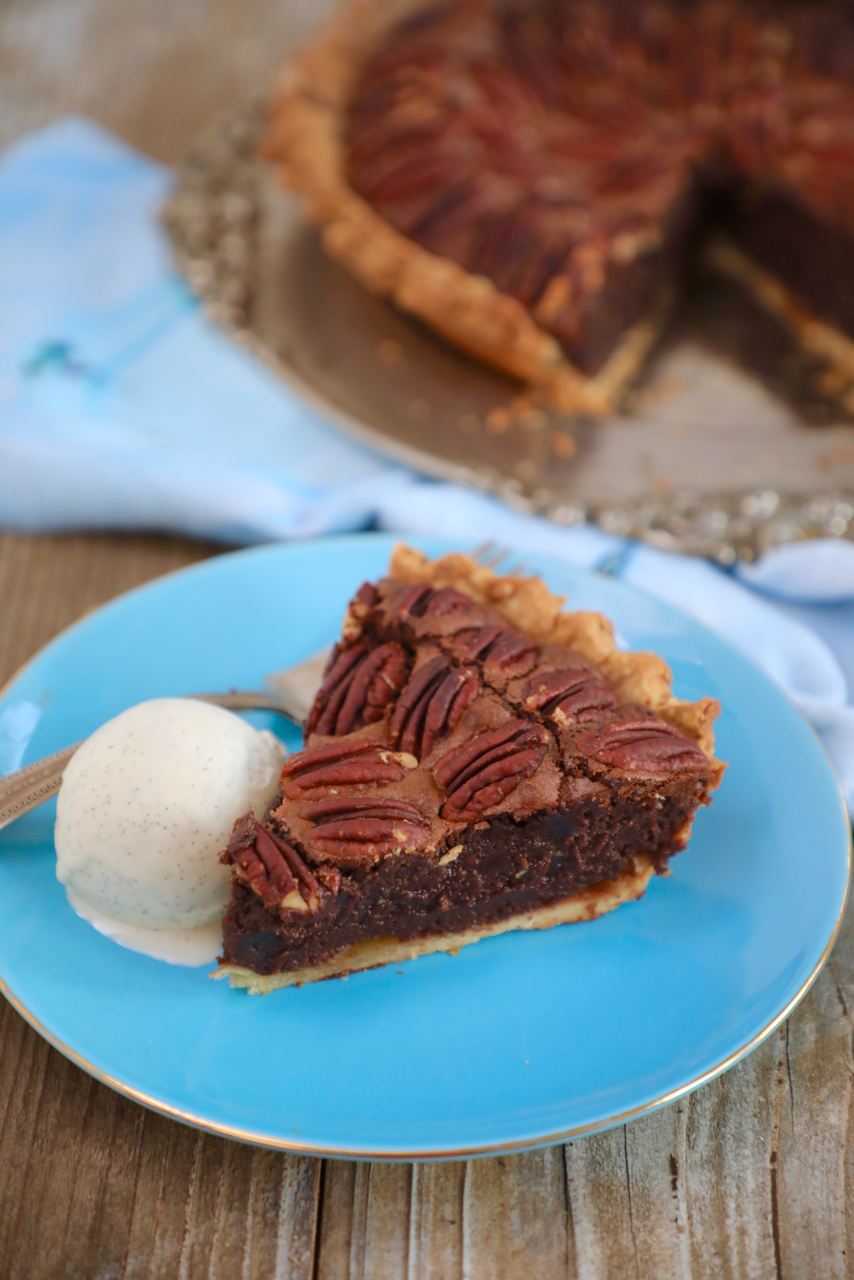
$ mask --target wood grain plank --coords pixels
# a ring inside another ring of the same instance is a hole
[[[819,980],[825,982],[832,979],[838,1006],[838,1014],[848,1044],[841,1050],[849,1075],[854,1075],[854,907],[850,903],[847,918],[833,951],[830,964]],[[847,1097],[847,1111],[843,1137],[845,1148],[843,1201],[844,1209],[844,1234],[841,1244],[845,1254],[846,1276],[854,1276],[854,1097],[849,1089]],[[811,1097],[808,1091],[804,1096],[801,1112],[806,1122],[812,1113]],[[821,1062],[816,1066],[820,1073]]]
[[[34,1130],[16,1228],[9,1257],[9,1269],[11,1277],[62,1274],[65,1260],[65,1242],[87,1111],[93,1083],[87,1076],[81,1084],[72,1066],[58,1054],[50,1053],[48,1061],[37,1125]]]
[[[408,1273],[409,1226],[412,1179],[412,1164],[383,1164],[359,1165],[360,1169],[367,1170],[367,1191],[364,1221],[364,1234],[361,1243],[361,1271],[353,1269],[353,1276],[363,1276],[368,1280],[397,1280]]]
[[[351,1243],[354,1227],[357,1176],[360,1167],[355,1163],[339,1161],[325,1161],[324,1167],[317,1269],[317,1280],[346,1280],[351,1274]],[[359,1202],[364,1200],[364,1174],[359,1182]]]
[[[464,1241],[463,1274],[473,1280],[505,1280],[526,1274],[547,1280],[561,1280],[569,1274],[566,1174],[562,1148],[556,1147],[505,1157],[471,1161],[467,1164],[464,1193]]]
[[[639,1275],[637,1246],[634,1234],[632,1191],[627,1165],[626,1130],[622,1127],[567,1144],[566,1151],[567,1187],[571,1207],[578,1276],[584,1279],[600,1275],[621,1275],[633,1280]]]
[[[223,1191],[225,1155],[222,1144],[208,1135],[200,1132],[192,1135],[192,1163],[187,1184],[182,1226],[183,1234],[178,1271],[179,1280],[191,1280],[192,1276],[212,1274],[212,1256],[216,1241],[215,1226],[220,1201]],[[174,1247],[169,1249],[170,1259],[174,1253]],[[183,1188],[183,1179],[178,1195]]]
[[[213,1219],[212,1242],[208,1270],[220,1280],[241,1280],[249,1242],[250,1216],[247,1210],[251,1198],[252,1166],[252,1148],[236,1143],[221,1144],[221,1160],[217,1161],[214,1152],[209,1163],[202,1154],[205,1178],[213,1183],[213,1170],[217,1170]],[[187,1275],[191,1277],[199,1272],[186,1268]],[[214,1199],[212,1187],[207,1199],[209,1203]],[[196,1207],[197,1214],[201,1203],[201,1197]]]
[[[115,596],[162,575],[207,558],[224,548],[179,538],[101,535],[48,536],[28,538],[0,533],[0,688],[21,664],[62,629]]]
[[[738,1065],[728,1078],[715,1081],[685,1102],[687,1122],[682,1175],[689,1204],[688,1227],[690,1234],[692,1280],[710,1280],[714,1277],[753,1280],[778,1274],[772,1206],[771,1156],[774,1149],[774,1133],[782,1096],[780,1065],[781,1042],[778,1034],[764,1043],[757,1052]]]
[[[315,1256],[321,1180],[321,1161],[286,1156],[277,1157],[281,1174],[282,1191],[277,1229],[276,1277],[291,1280],[307,1280],[315,1274]],[[266,1272],[260,1271],[247,1274],[263,1276]]]
[[[63,1242],[61,1271],[69,1275],[84,1275],[87,1270],[96,1270],[93,1262],[99,1253],[99,1232],[104,1219],[108,1191],[111,1187],[126,1199],[124,1169],[114,1166],[114,1156],[119,1157],[127,1148],[135,1154],[134,1133],[127,1144],[116,1142],[116,1131],[121,1111],[119,1095],[92,1082],[89,1088],[70,1189],[69,1205]],[[117,1277],[120,1273],[119,1265],[106,1258],[97,1269],[98,1274]],[[69,1083],[76,1103],[78,1084],[75,1070],[71,1067]],[[108,1212],[114,1214],[117,1206],[113,1203]]]
[[[145,1111],[137,1165],[134,1174],[134,1189],[131,1215],[124,1224],[117,1223],[113,1238],[114,1256],[124,1255],[123,1280],[143,1280],[153,1274],[152,1264],[163,1192],[164,1170],[170,1154],[170,1139],[173,1125],[163,1118]],[[179,1252],[175,1253],[173,1275],[176,1271]]]
[[[143,1108],[99,1085],[93,1096],[93,1108],[115,1106],[115,1125],[108,1153],[109,1157],[101,1202],[90,1210],[91,1217],[74,1205],[69,1220],[66,1257],[68,1274],[86,1275],[87,1269],[101,1280],[122,1280],[127,1270],[130,1239],[129,1227],[137,1202],[137,1179],[143,1151],[147,1113]]]
[[[637,1255],[638,1271],[641,1276],[660,1276],[664,1280],[690,1274],[684,1195],[680,1195],[679,1167],[684,1161],[685,1134],[684,1103],[662,1109],[635,1124],[626,1125],[624,1151],[631,1194],[631,1219]]]
[[[0,1060],[0,1097],[7,1099],[0,1138],[0,1257],[7,1260],[7,1274],[12,1276],[11,1265],[14,1242],[26,1194],[27,1172],[37,1131],[43,1121],[41,1104],[51,1051],[47,1043],[40,1039],[5,1002],[4,1021],[8,1027]]]
[[[805,1273],[819,1256],[823,1261],[823,1275],[834,1278],[852,1274],[851,1126],[854,1113],[854,1057],[852,1050],[854,990],[854,933],[846,921],[830,962],[817,981],[811,993],[790,1019],[781,1057],[786,1069],[777,1136],[776,1188],[782,1273]]]
[[[463,1161],[438,1164],[414,1164],[411,1197],[408,1280],[461,1280],[463,1274],[466,1165]]]

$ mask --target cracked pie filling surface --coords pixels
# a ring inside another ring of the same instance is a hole
[[[240,818],[222,860],[233,868],[232,896],[223,925],[224,951],[218,975],[258,993],[440,950],[451,950],[503,931],[593,918],[643,894],[652,873],[666,874],[669,859],[685,847],[697,807],[707,804],[726,767],[714,757],[712,725],[721,708],[711,697],[690,703],[672,697],[670,670],[659,656],[618,650],[608,620],[596,613],[567,612],[538,578],[496,574],[461,554],[432,561],[399,545],[383,581],[362,584],[352,601],[306,725],[305,748],[285,761],[279,794],[265,814]]]

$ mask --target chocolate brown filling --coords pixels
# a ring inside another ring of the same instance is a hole
[[[585,887],[620,875],[635,854],[648,853],[660,872],[682,845],[673,839],[699,798],[696,777],[669,779],[666,799],[655,809],[638,809],[637,788],[628,786],[607,803],[588,796],[550,812],[539,812],[519,823],[506,814],[491,820],[484,830],[469,830],[459,838],[463,848],[451,863],[441,866],[434,855],[408,854],[386,858],[375,867],[344,874],[338,895],[326,895],[320,911],[285,925],[247,885],[237,884],[223,925],[224,960],[264,975],[310,968],[356,942],[390,936],[406,940],[482,927],[534,908],[563,900]]]

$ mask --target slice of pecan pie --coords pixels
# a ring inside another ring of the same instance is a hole
[[[724,767],[714,756],[712,725],[720,706],[710,697],[692,704],[672,697],[669,669],[656,655],[617,650],[608,621],[599,614],[561,611],[561,602],[536,578],[497,575],[459,554],[430,562],[412,549],[397,547],[386,580],[359,588],[306,725],[306,748],[287,759],[280,796],[265,815],[247,814],[238,824],[222,860],[234,867],[232,897],[223,925],[224,954],[218,975],[258,993],[460,946],[497,933],[590,919],[642,895],[653,872],[666,873],[669,858],[685,846],[695,812],[719,783]]]
[[[725,229],[731,243],[711,254],[711,263],[747,287],[764,307],[792,327],[803,345],[839,370],[844,387],[854,384],[854,182],[854,19],[848,4],[807,0],[356,0],[286,69],[264,150],[278,164],[285,183],[308,198],[309,216],[324,227],[324,247],[372,291],[390,298],[459,345],[535,386],[561,409],[599,413],[610,409],[643,362],[682,271],[690,241],[710,225]]]

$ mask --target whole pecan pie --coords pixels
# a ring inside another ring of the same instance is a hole
[[[285,72],[263,151],[279,163],[286,184],[308,196],[310,216],[324,226],[324,246],[371,290],[390,298],[466,349],[538,387],[560,408],[592,412],[609,410],[642,363],[682,274],[684,256],[700,229],[714,224],[728,235],[711,258],[793,328],[812,350],[854,375],[854,22],[844,4],[748,0],[449,0],[364,0],[343,13]]]
[[[653,872],[666,873],[669,858],[685,846],[697,807],[707,803],[725,768],[714,756],[712,725],[720,706],[710,697],[691,704],[672,697],[668,666],[655,655],[618,650],[608,621],[598,614],[561,612],[561,602],[536,578],[497,575],[459,554],[431,563],[417,552],[397,547],[387,579],[362,586],[353,600],[306,726],[306,747],[286,760],[279,795],[265,815],[246,814],[238,823],[222,860],[233,867],[232,897],[223,925],[224,953],[218,975],[258,993],[464,945],[495,933],[593,918],[643,894]]]

